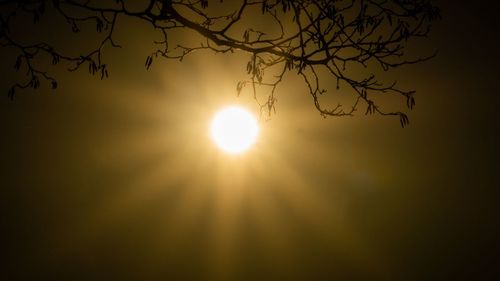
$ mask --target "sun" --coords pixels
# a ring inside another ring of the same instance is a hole
[[[256,141],[259,131],[257,120],[252,114],[243,108],[238,106],[229,106],[218,111],[212,121],[210,133],[213,140],[218,147],[224,151],[231,154],[238,154],[248,149]]]

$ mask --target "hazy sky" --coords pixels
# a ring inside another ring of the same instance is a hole
[[[1,87],[5,94],[0,100],[0,192],[2,245],[0,274],[15,280],[153,280],[454,280],[460,278],[471,280],[491,280],[500,275],[499,212],[499,124],[500,94],[498,90],[499,34],[496,24],[498,5],[435,1],[442,10],[443,20],[435,24],[429,40],[418,46],[423,49],[436,48],[440,54],[430,62],[402,68],[397,77],[404,85],[417,90],[416,107],[410,114],[410,125],[402,130],[397,119],[368,116],[324,119],[316,112],[300,78],[289,74],[278,94],[277,113],[268,121],[262,121],[260,135],[256,146],[242,156],[230,157],[218,151],[209,138],[209,122],[216,110],[228,104],[242,104],[256,113],[259,109],[247,92],[237,99],[235,91],[237,81],[245,77],[246,57],[199,53],[188,57],[182,62],[161,60],[148,72],[142,66],[151,46],[128,34],[141,31],[130,28],[118,34],[124,48],[106,53],[110,61],[110,78],[102,81],[85,73],[56,72],[61,81],[58,90],[20,91],[13,101],[7,98],[12,59],[3,54]]]

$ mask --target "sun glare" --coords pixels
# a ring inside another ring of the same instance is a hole
[[[211,124],[211,137],[220,149],[231,154],[238,154],[248,149],[256,140],[259,130],[256,118],[246,110],[237,106],[229,106],[217,112]]]

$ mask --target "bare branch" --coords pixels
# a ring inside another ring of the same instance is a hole
[[[376,78],[377,73],[410,64],[419,63],[432,58],[436,54],[408,59],[405,52],[412,39],[428,36],[432,22],[440,18],[439,9],[432,5],[430,0],[381,1],[377,0],[342,0],[336,1],[316,0],[242,0],[233,8],[222,1],[194,0],[150,0],[140,9],[130,7],[127,1],[119,0],[107,2],[96,1],[56,0],[50,1],[32,0],[28,1],[0,1],[0,46],[18,49],[19,55],[15,68],[25,67],[27,71],[29,80],[13,84],[8,96],[13,97],[16,90],[30,87],[38,88],[41,79],[48,81],[55,89],[57,81],[45,71],[36,66],[34,58],[43,53],[49,54],[54,64],[64,61],[70,64],[69,70],[74,71],[86,64],[90,73],[103,79],[109,75],[102,53],[102,49],[121,47],[113,38],[118,18],[124,17],[133,18],[146,22],[158,33],[161,39],[153,42],[156,47],[146,59],[145,66],[148,70],[158,57],[181,60],[191,53],[202,50],[224,53],[242,52],[250,55],[247,70],[249,78],[236,84],[238,95],[246,85],[251,85],[253,94],[263,110],[269,113],[274,110],[279,86],[287,73],[301,76],[316,108],[322,116],[352,116],[360,105],[366,105],[366,114],[378,114],[399,117],[402,126],[408,125],[408,116],[402,111],[386,111],[383,104],[376,103],[373,97],[385,94],[401,95],[408,110],[415,106],[414,91],[399,89],[394,82],[385,83]],[[104,34],[103,39],[97,40],[94,48],[79,57],[65,54],[55,46],[42,42],[22,44],[10,30],[17,12],[31,15],[37,23],[48,8],[61,16],[74,33],[78,33],[85,24],[91,22],[95,24],[95,32]],[[328,81],[336,81],[336,91],[350,92],[352,96],[349,104],[336,103],[332,108],[321,103],[320,96],[331,94]],[[193,46],[185,44],[172,44],[169,35],[175,30],[190,30],[200,34],[200,44]],[[256,26],[241,26],[243,22],[247,25],[250,19],[257,16],[266,24],[265,31]],[[267,97],[263,99],[258,95],[261,87],[268,87]],[[353,69],[367,69],[369,74],[362,76]]]

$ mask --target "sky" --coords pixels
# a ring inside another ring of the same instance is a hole
[[[1,86],[5,93],[0,99],[0,221],[2,237],[0,274],[11,280],[312,280],[492,280],[500,277],[500,234],[499,135],[498,111],[500,102],[496,70],[500,61],[498,36],[495,19],[498,3],[435,1],[442,11],[443,20],[435,23],[429,39],[416,46],[424,50],[438,49],[438,56],[430,61],[402,68],[394,74],[402,84],[416,90],[416,107],[409,115],[410,125],[402,130],[397,119],[377,116],[322,118],[316,111],[299,77],[289,75],[279,91],[276,112],[269,120],[261,120],[261,130],[256,145],[241,156],[230,156],[218,150],[209,137],[210,120],[217,110],[228,104],[240,104],[258,115],[258,106],[247,91],[236,97],[236,83],[245,77],[246,56],[194,53],[182,61],[160,60],[147,72],[142,66],[151,46],[131,35],[140,32],[141,25],[118,31],[119,42],[125,47],[105,53],[110,62],[110,77],[102,81],[81,71],[74,73],[53,69],[59,79],[58,90],[20,91],[12,101],[6,96],[13,74],[11,54],[2,51],[2,73]],[[76,48],[81,42],[63,39],[68,48]],[[36,36],[34,31],[24,30],[26,35]]]

